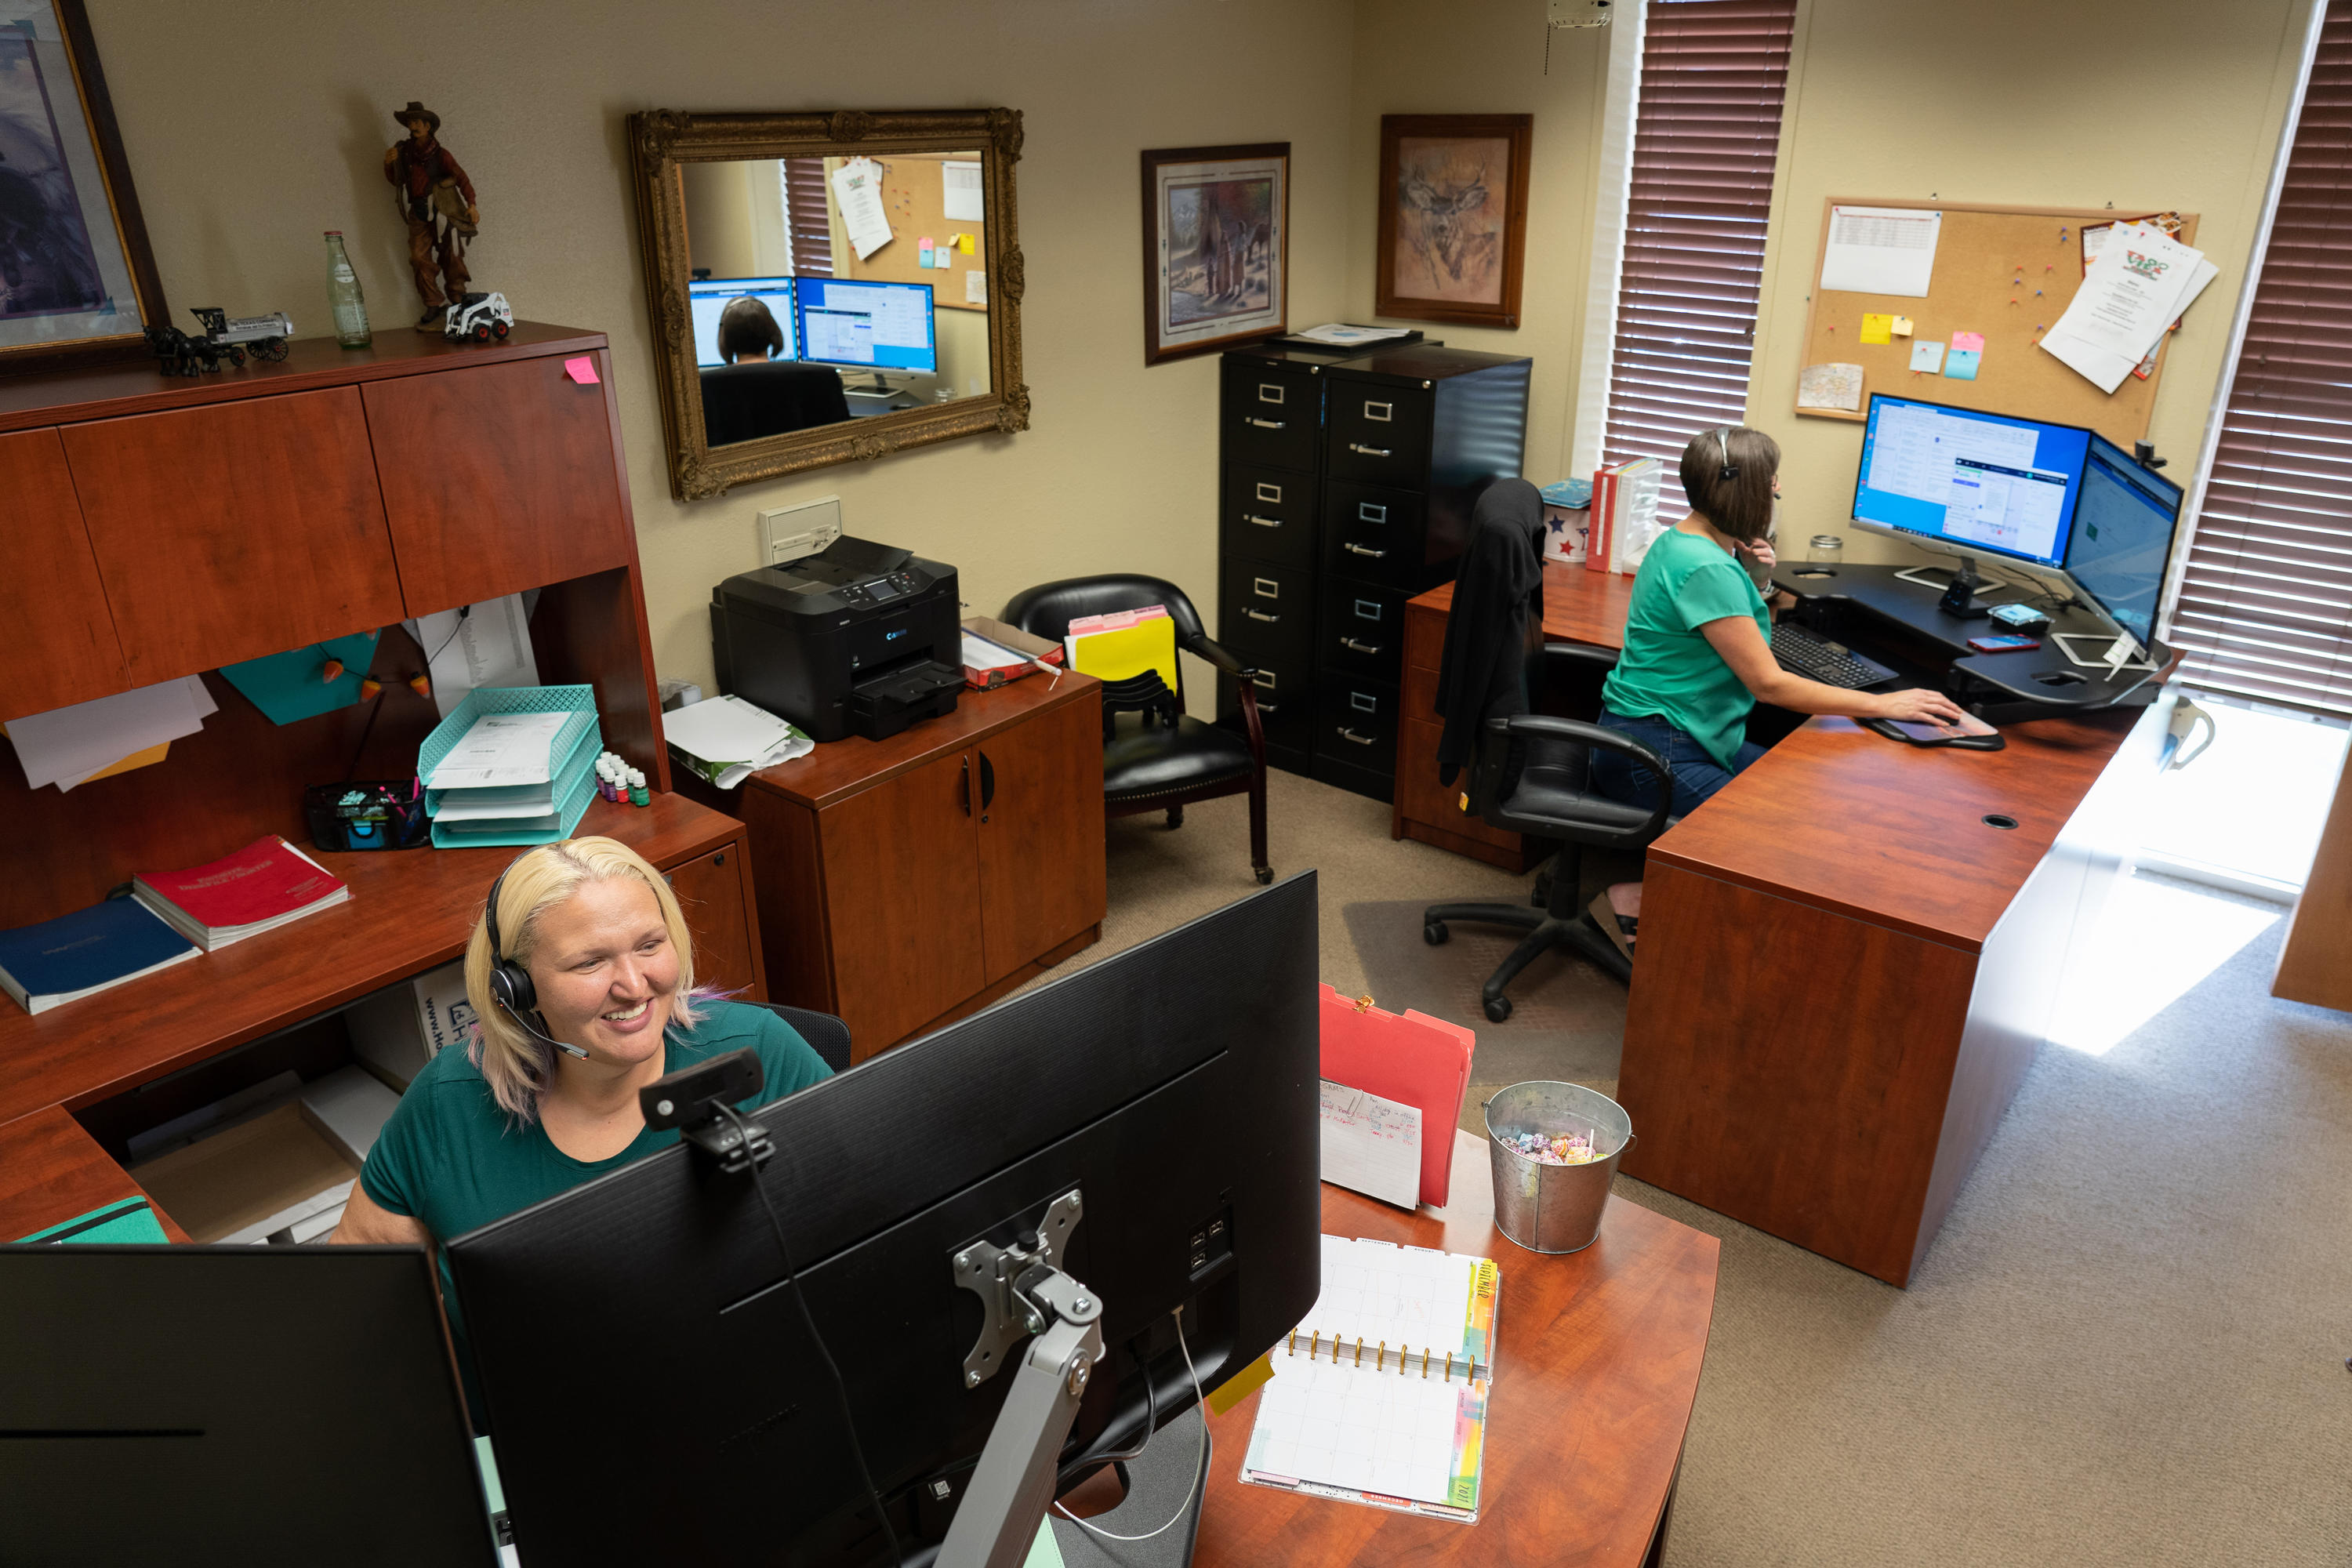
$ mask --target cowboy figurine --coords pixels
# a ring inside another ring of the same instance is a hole
[[[463,300],[469,276],[465,260],[466,243],[478,233],[478,211],[471,181],[451,153],[436,140],[441,118],[414,99],[392,117],[408,129],[408,139],[389,148],[384,155],[384,177],[398,189],[399,205],[407,227],[414,279],[425,308],[415,327],[418,331],[438,331],[449,302]]]

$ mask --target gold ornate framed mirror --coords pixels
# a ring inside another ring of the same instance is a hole
[[[1019,110],[991,110],[781,114],[699,114],[656,109],[628,119],[671,487],[682,500],[718,495],[737,485],[967,436],[1025,430],[1030,419],[1018,325],[1024,269],[1017,236],[1013,171],[1024,138]]]

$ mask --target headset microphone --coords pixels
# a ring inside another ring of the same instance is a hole
[[[493,964],[488,980],[493,1002],[509,1013],[526,1032],[575,1058],[587,1059],[591,1054],[583,1048],[553,1038],[536,1019],[536,988],[526,968],[505,958],[498,924],[497,907],[505,875],[503,871],[491,889],[485,912],[486,930],[490,942]]]

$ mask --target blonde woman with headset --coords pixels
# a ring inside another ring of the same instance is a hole
[[[638,1089],[665,1075],[742,1047],[754,1048],[766,1072],[761,1104],[824,1079],[830,1070],[794,1029],[766,1009],[696,994],[690,935],[668,882],[635,851],[609,837],[586,837],[535,847],[517,858],[493,885],[465,953],[467,995],[478,1019],[470,1043],[439,1052],[412,1082],[370,1152],[333,1241],[436,1245],[678,1142],[678,1132],[648,1131],[638,1105]],[[470,1357],[443,1258],[442,1291],[478,1427],[483,1425]]]
[[[1667,763],[1673,778],[1671,810],[1678,816],[1696,809],[1763,753],[1745,737],[1748,716],[1759,700],[1801,714],[1959,721],[1963,712],[1951,700],[1923,688],[1875,694],[1838,689],[1782,670],[1770,653],[1771,613],[1757,584],[1777,562],[1769,539],[1780,489],[1778,443],[1761,431],[1734,426],[1694,437],[1681,457],[1678,474],[1692,511],[1652,543],[1633,580],[1622,654],[1603,686],[1600,722],[1646,744]],[[1621,753],[1597,750],[1591,762],[1594,784],[1605,795],[1644,807],[1655,805],[1655,785],[1649,773]],[[1613,886],[1591,910],[1596,921],[1631,954],[1641,884]]]

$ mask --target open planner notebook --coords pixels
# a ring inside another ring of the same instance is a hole
[[[1500,1276],[1493,1260],[1326,1235],[1322,1239],[1322,1290],[1312,1311],[1270,1354],[1275,1375],[1264,1389],[1240,1479],[1246,1481],[1472,1522],[1478,1513],[1486,1405],[1491,1375]]]

